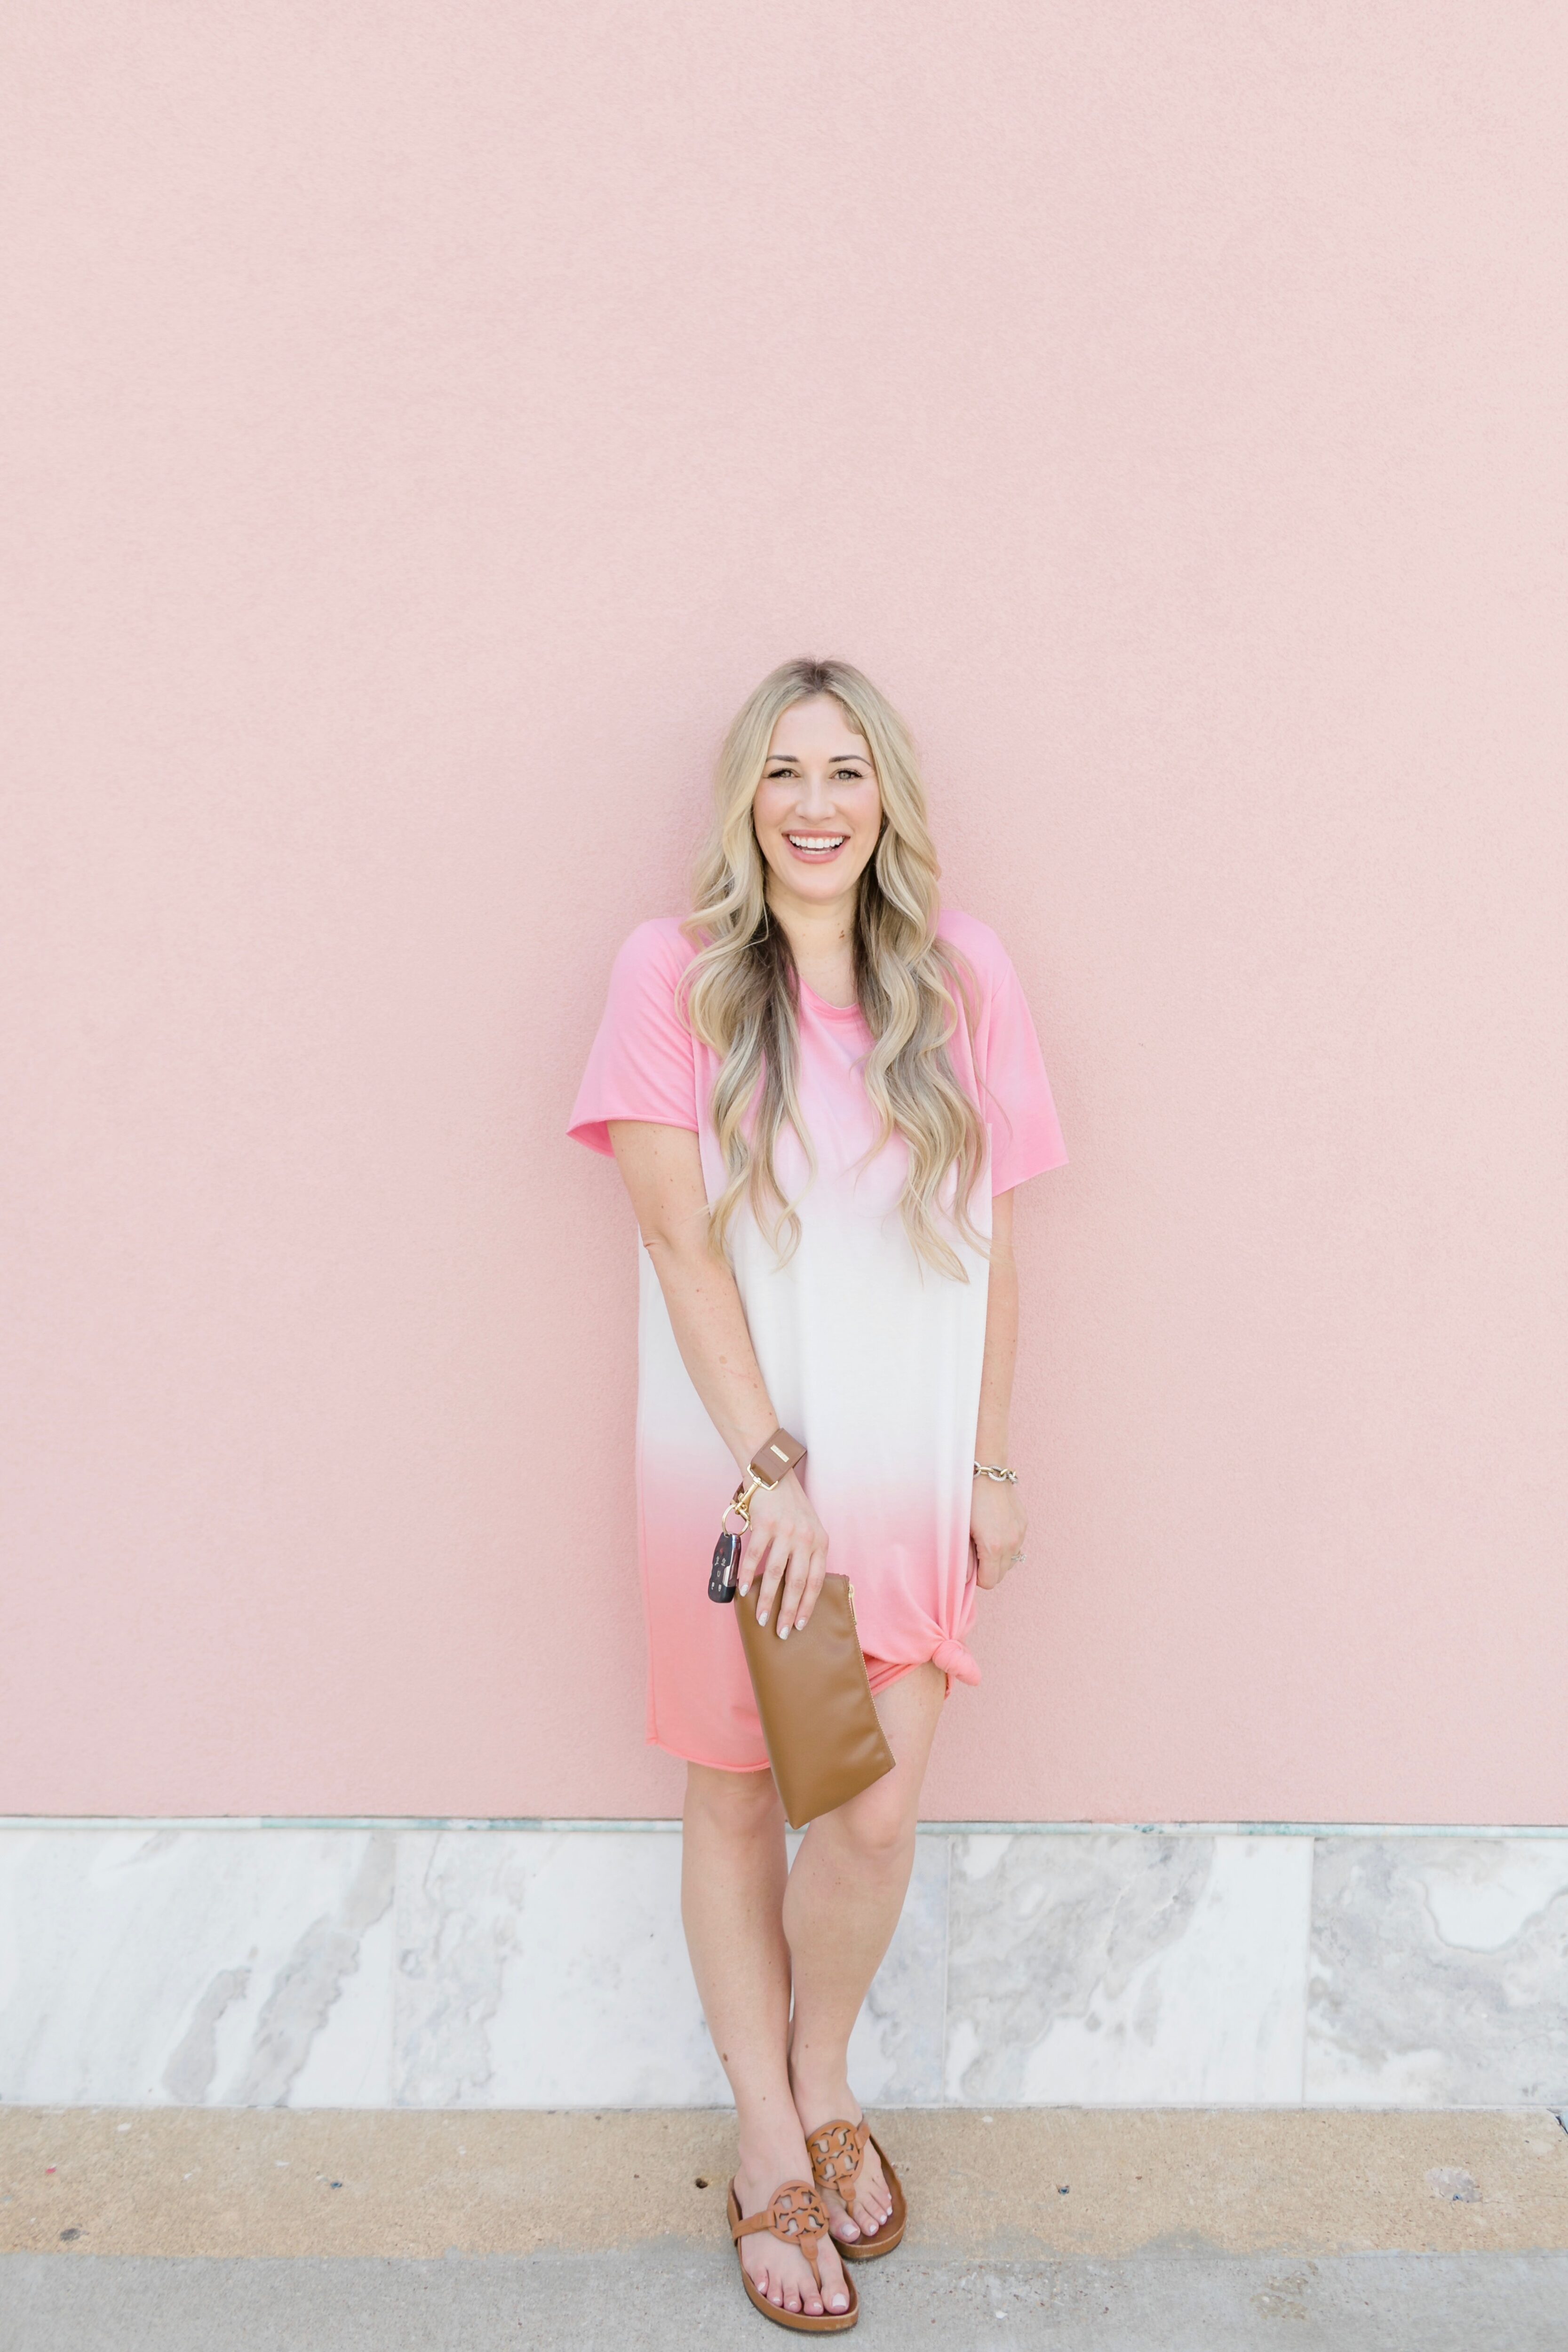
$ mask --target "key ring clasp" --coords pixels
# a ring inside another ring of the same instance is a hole
[[[738,1517],[742,1530],[750,1530],[749,1505],[757,1492],[766,1482],[752,1474],[742,1479],[721,1516],[721,1532],[728,1532],[727,1522],[731,1514]]]

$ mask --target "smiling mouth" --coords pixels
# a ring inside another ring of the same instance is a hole
[[[789,833],[784,836],[797,855],[809,858],[825,859],[834,855],[846,844],[848,835],[841,834],[818,834]]]

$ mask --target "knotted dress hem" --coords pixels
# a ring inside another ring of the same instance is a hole
[[[868,1684],[874,1696],[926,1662],[936,1665],[944,1672],[944,1703],[955,1680],[977,1686],[982,1679],[979,1665],[963,1642],[945,1639],[939,1642],[930,1659],[894,1662],[866,1656]],[[766,1753],[757,1761],[737,1762],[693,1755],[663,1738],[650,1725],[645,1743],[677,1759],[710,1769],[752,1773],[771,1769]]]

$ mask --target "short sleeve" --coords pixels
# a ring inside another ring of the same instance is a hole
[[[1009,959],[996,940],[989,956],[984,1009],[976,1045],[976,1060],[983,1088],[982,1108],[992,1132],[992,1194],[1009,1191],[1030,1177],[1066,1163],[1068,1156],[1036,1029],[1020,982]]]
[[[598,1153],[613,1154],[606,1123],[618,1118],[698,1129],[695,1042],[676,1002],[679,977],[694,952],[674,919],[644,922],[625,941],[612,967],[606,1003],[571,1117],[567,1134]]]

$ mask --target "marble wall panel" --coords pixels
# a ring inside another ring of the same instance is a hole
[[[1310,2104],[1417,2105],[1568,2105],[1568,1840],[1402,1837],[1318,1840],[1307,2042],[1306,2095]]]
[[[679,1834],[660,1829],[185,1825],[0,1829],[0,2098],[16,2103],[468,2106],[725,2105],[730,2095],[700,2011],[680,1929]],[[922,1832],[904,1915],[851,2042],[851,2080],[870,2106],[928,2103],[1516,2105],[1568,2105],[1568,1840],[1544,1837],[942,1831]]]
[[[12,2104],[289,2105],[308,2078],[316,2100],[335,2105],[385,2105],[389,2096],[390,1937],[395,1837],[374,1830],[171,1829],[150,1823],[145,1829],[21,1831],[0,1834],[0,2097]]]
[[[680,1839],[674,1833],[458,1831],[405,1832],[398,1878],[394,2041],[395,2104],[423,2106],[686,2105],[728,2104],[729,2090],[704,2023],[679,1920]]]
[[[947,2006],[946,2096],[967,2104],[1293,2105],[1300,2099],[1311,1851],[1309,1840],[1233,1836],[1132,1834],[971,1836],[953,1839]]]

